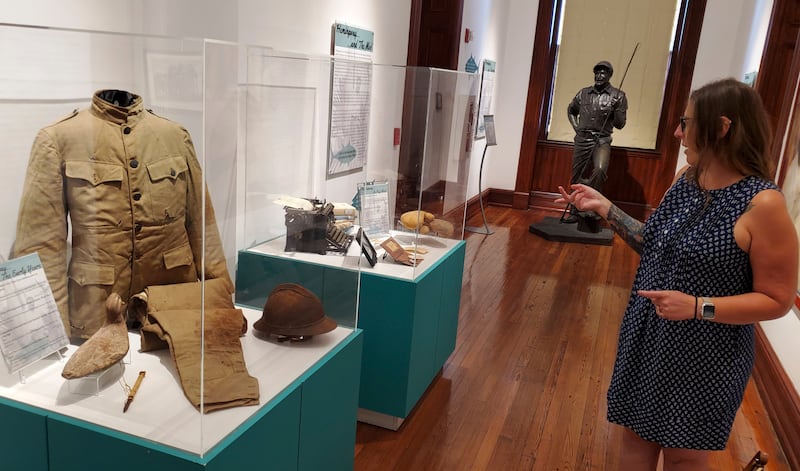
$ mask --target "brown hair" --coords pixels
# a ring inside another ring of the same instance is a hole
[[[693,125],[695,130],[695,144],[700,152],[707,155],[704,151],[709,151],[725,165],[746,176],[755,175],[768,180],[773,180],[774,167],[768,156],[771,139],[771,131],[767,115],[760,96],[753,88],[732,78],[728,78],[706,84],[692,93],[690,99],[694,107]],[[731,122],[728,132],[723,136],[719,137],[723,116],[728,118]],[[701,173],[706,164],[701,157],[695,172],[691,172],[694,179]]]

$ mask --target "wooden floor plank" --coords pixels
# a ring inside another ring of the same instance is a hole
[[[485,209],[493,235],[468,233],[456,348],[439,374],[398,432],[358,423],[355,462],[356,471],[456,470],[618,470],[620,428],[606,422],[606,395],[615,354],[619,324],[629,296],[638,256],[618,238],[609,246],[549,242],[529,232],[528,226],[549,214],[491,206]],[[788,471],[788,466],[756,388],[750,381],[726,451],[713,453],[711,471],[739,470],[759,449],[769,454],[768,471]],[[481,225],[480,213],[467,224]]]

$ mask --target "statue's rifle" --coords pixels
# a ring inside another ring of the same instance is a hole
[[[622,87],[632,62],[640,44],[641,43],[637,42],[624,72],[618,88],[619,91],[622,92]],[[607,114],[603,126],[600,128],[602,132],[605,127],[609,118],[613,114],[613,110]],[[616,99],[620,97],[619,93],[614,99]]]

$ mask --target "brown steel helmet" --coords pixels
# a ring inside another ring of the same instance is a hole
[[[320,299],[313,293],[301,285],[290,283],[282,283],[273,289],[266,300],[261,318],[253,324],[253,328],[261,333],[279,337],[288,340],[301,340],[312,336],[326,333],[336,328],[337,324],[334,320],[326,316]]]

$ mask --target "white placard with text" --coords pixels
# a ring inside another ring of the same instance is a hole
[[[10,374],[15,372],[56,352],[70,343],[38,254],[34,253],[12,260],[0,265],[0,351]]]

